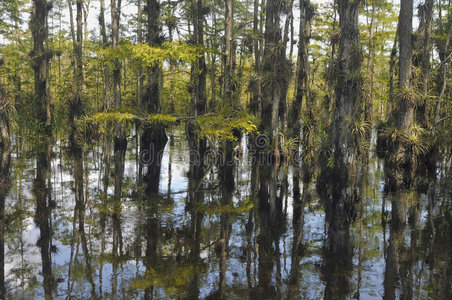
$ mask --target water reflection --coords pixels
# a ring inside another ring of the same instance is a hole
[[[37,242],[37,246],[40,248],[42,267],[41,272],[43,279],[44,294],[45,299],[51,299],[56,286],[56,282],[52,268],[52,252],[57,251],[53,244],[52,229],[52,211],[55,206],[55,202],[52,198],[51,189],[51,174],[50,170],[51,166],[51,159],[52,151],[50,138],[44,137],[37,149],[36,168],[36,175],[33,187],[36,199],[36,208],[34,220],[40,232],[40,235]]]
[[[377,299],[451,299],[452,217],[451,213],[452,185],[450,170],[446,170],[421,193],[415,190],[402,191],[388,194],[384,192],[384,176],[380,162],[371,159],[369,165],[361,169],[354,182],[349,182],[350,191],[354,196],[353,207],[338,205],[334,197],[323,197],[329,185],[322,185],[310,170],[283,164],[270,164],[262,160],[252,165],[244,138],[240,142],[244,150],[243,159],[233,158],[231,152],[237,143],[220,143],[224,161],[234,160],[230,167],[220,163],[213,164],[205,155],[209,143],[186,142],[183,132],[175,131],[154,165],[136,164],[143,141],[130,140],[126,148],[115,147],[111,138],[91,147],[68,149],[58,143],[44,140],[41,147],[31,147],[17,140],[10,151],[3,151],[0,163],[0,268],[0,298],[24,298],[149,299],[247,299],[344,299],[348,298]],[[200,150],[201,156],[194,157],[189,155],[190,148]]]
[[[9,191],[11,184],[10,176],[9,172],[10,170],[11,156],[10,149],[7,145],[1,148],[0,157],[0,299],[5,299],[6,294],[5,281],[5,232],[6,228],[5,211],[5,198]]]

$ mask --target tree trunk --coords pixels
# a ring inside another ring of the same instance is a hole
[[[137,75],[137,79],[136,106],[138,111],[142,111],[143,107],[142,105],[142,101],[143,77],[143,69],[141,64],[139,64],[138,69]],[[137,3],[137,43],[139,44],[143,43],[142,24],[142,4],[141,0],[138,0]]]
[[[233,52],[235,51],[233,43],[234,43],[233,36],[233,25],[234,27],[233,15],[234,11],[233,0],[225,0],[225,55],[224,60],[225,60],[224,83],[224,103],[234,108],[234,95],[235,85],[233,77],[233,68],[235,55]]]
[[[5,226],[6,221],[5,214],[5,200],[8,194],[11,187],[11,178],[10,174],[11,158],[11,153],[9,147],[0,148],[0,299],[6,299],[5,272]]]
[[[153,183],[160,177],[160,162],[158,161],[161,153],[163,151],[168,139],[164,129],[162,125],[156,124],[146,128],[145,129],[142,136],[142,151],[148,151],[150,161],[146,176],[146,180],[148,184],[147,189],[148,193],[158,193],[158,185],[155,190]],[[161,109],[161,83],[160,79],[162,75],[161,65],[157,62],[154,66],[147,68],[148,80],[143,97],[142,103],[146,112],[150,114],[160,113]],[[160,4],[158,0],[148,0],[146,5],[147,23],[147,42],[149,46],[157,46],[162,44],[162,33],[160,23]]]
[[[375,0],[372,0],[372,5],[371,22],[369,30],[369,56],[367,66],[369,73],[370,77],[369,96],[366,98],[364,114],[365,121],[370,125],[372,121],[373,99],[374,82],[375,62],[374,63],[375,52],[374,41],[376,17],[376,4]],[[371,132],[369,130],[366,135],[366,140],[370,140],[370,136]]]
[[[440,118],[441,108],[441,103],[445,93],[447,82],[448,60],[447,62],[444,58],[441,63],[442,64],[441,68],[442,74],[442,82],[440,86],[440,93],[439,95],[435,113],[435,126],[436,126]],[[450,43],[452,32],[452,22],[449,28],[445,48],[445,54],[448,51]]]
[[[112,46],[114,50],[117,47],[119,42],[119,29],[121,10],[121,0],[111,0],[111,14],[112,26],[111,24],[112,30]],[[120,88],[121,78],[121,63],[119,59],[115,58],[113,62],[113,93],[114,99],[115,109],[119,109],[122,105],[121,100],[121,92]]]
[[[280,108],[279,114],[281,121],[282,131],[285,131],[288,125],[288,120],[287,116],[288,112],[288,105],[287,96],[290,82],[292,77],[292,73],[291,56],[289,56],[288,62],[288,66],[287,77],[282,88],[282,92]],[[289,32],[293,17],[293,6],[294,0],[290,0],[287,4],[287,8],[288,12],[286,16],[284,28],[283,43],[283,53],[285,54],[287,51],[287,44],[289,41]]]
[[[283,51],[281,34],[280,29],[280,18],[282,10],[282,1],[276,0],[268,0],[266,8],[266,19],[264,39],[265,39],[263,63],[263,76],[265,79],[262,83],[263,96],[262,103],[262,116],[263,129],[269,133],[271,138],[271,142],[275,143],[279,130],[279,107],[285,78],[280,75],[287,72],[285,56]]]
[[[82,112],[82,86],[84,85],[83,68],[83,61],[82,57],[83,49],[83,29],[82,16],[83,0],[76,0],[76,22],[77,28],[76,33],[74,29],[72,6],[72,0],[68,0],[70,19],[71,34],[73,41],[73,49],[74,53],[73,64],[74,71],[72,99],[69,111],[72,132],[70,138],[72,144],[74,142],[77,120],[81,116]]]
[[[397,44],[399,32],[399,24],[397,24],[396,34],[395,35],[392,49],[390,57],[389,79],[389,105],[388,112],[391,113],[393,108],[394,100],[394,67],[396,62],[397,48]]]
[[[362,53],[360,42],[359,24],[358,20],[360,1],[339,0],[338,5],[340,33],[339,44],[335,75],[336,80],[335,84],[336,106],[332,123],[329,130],[330,142],[333,150],[330,157],[325,157],[324,165],[318,181],[318,187],[322,186],[321,194],[325,199],[326,218],[328,222],[328,234],[331,253],[349,253],[349,226],[356,216],[356,204],[359,199],[357,180],[358,166],[357,147],[351,127],[362,112],[362,80],[361,75]],[[330,187],[325,192],[324,184]]]
[[[30,25],[34,46],[31,54],[32,60],[32,65],[34,72],[35,83],[34,84],[35,92],[39,105],[37,108],[38,121],[45,126],[47,135],[51,135],[52,130],[51,125],[52,121],[51,117],[51,113],[49,83],[49,66],[52,55],[52,52],[48,48],[48,29],[47,18],[50,7],[46,0],[34,0],[33,5],[32,16]]]
[[[110,72],[110,68],[108,64],[105,64],[103,69],[104,75],[103,73],[104,78],[105,98],[104,108],[103,110],[108,112],[111,108],[111,87]],[[102,44],[103,48],[104,48],[108,47],[108,40],[106,32],[105,15],[105,5],[104,0],[100,0],[100,13],[99,18],[100,32],[102,39]]]
[[[313,12],[310,6],[311,5],[309,0],[300,0],[300,7],[299,40],[298,48],[296,88],[295,95],[290,112],[289,121],[289,127],[291,131],[291,136],[295,138],[300,136],[301,126],[300,120],[301,116],[302,100],[305,95],[307,100],[309,97],[309,76],[308,47],[310,36],[310,24]]]
[[[260,62],[261,58],[260,51],[260,36],[261,32],[259,29],[259,0],[254,0],[253,21],[253,41],[254,63],[254,72],[253,93],[253,97],[249,107],[249,109],[253,114],[261,115],[261,85]]]
[[[421,74],[418,83],[418,88],[422,97],[422,101],[417,110],[417,117],[420,124],[427,128],[430,126],[430,102],[428,99],[428,87],[430,79],[430,63],[431,41],[433,6],[433,0],[426,0],[424,4],[419,6],[419,14],[420,22],[418,31],[419,35],[416,45],[417,50],[420,54],[418,59],[414,59],[413,64],[416,66],[420,66]]]
[[[160,80],[162,73],[161,64],[157,61],[154,66],[148,68],[147,71],[148,80],[143,97],[142,102],[144,110],[148,113],[156,113],[160,112],[161,98],[161,91]],[[158,0],[148,0],[146,5],[147,23],[147,35],[146,39],[149,46],[159,46],[163,42],[160,24],[160,5]]]
[[[339,0],[340,28],[341,32],[340,36],[338,60],[337,80],[335,89],[336,97],[336,107],[332,130],[334,153],[334,161],[338,171],[342,171],[346,172],[342,178],[348,177],[348,170],[354,166],[356,161],[356,151],[353,139],[348,124],[356,119],[360,114],[362,81],[360,71],[362,59],[362,55],[359,40],[358,15],[359,12],[358,5],[360,1],[356,1]]]
[[[411,76],[412,56],[412,28],[413,6],[413,0],[401,0],[401,5],[399,19],[399,41],[400,39],[399,48],[400,53],[399,60],[399,90],[402,95],[399,106],[400,110],[400,115],[397,119],[397,127],[403,131],[405,131],[410,128],[414,120],[414,107],[413,100],[409,94]]]
[[[0,139],[1,137],[0,144],[0,149],[9,149],[10,145],[10,132],[9,115],[7,111],[7,108],[9,104],[9,100],[6,96],[2,88],[1,83],[0,82]]]
[[[192,67],[190,85],[191,102],[190,109],[190,116],[196,116],[203,115],[206,111],[207,98],[206,91],[206,71],[205,54],[203,50],[199,50],[200,52],[196,59],[195,63]],[[193,23],[194,27],[193,34],[193,39],[195,46],[204,47],[204,0],[197,0],[193,2]]]

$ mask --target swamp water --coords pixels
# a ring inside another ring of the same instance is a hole
[[[190,177],[190,153],[183,132],[175,131],[166,146],[161,159],[159,180],[147,175],[147,167],[140,162],[135,140],[130,138],[126,153],[114,153],[112,146],[106,147],[103,143],[90,147],[75,155],[58,143],[47,143],[44,150],[37,151],[24,143],[16,142],[10,153],[2,153],[0,167],[0,294],[7,299],[151,299],[183,298],[238,299],[382,299],[450,299],[452,271],[452,171],[438,171],[437,178],[430,181],[426,193],[412,191],[391,195],[384,193],[383,163],[373,158],[361,176],[355,222],[347,227],[347,239],[334,246],[328,236],[335,233],[325,221],[325,206],[317,193],[316,180],[294,187],[300,173],[292,167],[282,164],[277,168],[252,163],[246,148],[246,139],[242,138],[243,158],[232,168],[206,165],[201,180]],[[399,227],[390,222],[394,210],[399,210],[403,205],[407,221]]]

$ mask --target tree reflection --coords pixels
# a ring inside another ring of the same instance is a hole
[[[293,226],[293,236],[290,277],[289,282],[288,299],[296,299],[300,296],[299,278],[300,272],[299,268],[300,263],[300,259],[303,253],[303,231],[305,211],[304,213],[305,205],[308,199],[308,189],[309,179],[303,183],[303,192],[300,191],[301,168],[297,167],[293,169],[293,218],[292,222]]]
[[[9,191],[11,185],[10,174],[10,165],[11,159],[10,150],[9,146],[5,146],[0,149],[0,215],[0,299],[6,299],[5,274],[5,199]]]
[[[362,189],[360,189],[359,181],[363,179],[358,174],[334,169],[333,172],[339,177],[321,177],[318,183],[317,189],[325,207],[325,220],[327,224],[327,237],[323,251],[323,257],[322,278],[326,285],[324,295],[325,299],[346,299],[350,294],[352,290],[351,281],[353,266],[353,240],[350,233],[351,224],[356,220],[356,212],[357,206],[362,198]]]
[[[55,247],[52,243],[52,231],[51,212],[55,205],[54,201],[51,198],[51,174],[50,170],[51,166],[51,159],[52,149],[49,137],[43,137],[38,149],[37,150],[37,154],[36,175],[34,183],[34,191],[37,203],[35,217],[35,221],[40,231],[40,236],[37,242],[38,247],[40,248],[42,264],[43,285],[46,299],[51,299],[53,298],[52,294],[56,287],[56,283],[52,271],[52,251]]]
[[[68,271],[68,296],[72,296],[73,282],[71,282],[71,277],[73,272],[74,262],[77,258],[77,253],[74,254],[74,248],[79,248],[79,241],[81,241],[82,250],[84,255],[85,265],[86,268],[84,272],[88,281],[91,286],[91,297],[96,298],[95,289],[95,285],[93,275],[93,270],[90,251],[88,248],[88,243],[85,231],[85,222],[86,202],[88,193],[85,193],[85,189],[87,190],[88,186],[84,187],[84,175],[89,176],[84,172],[85,158],[85,154],[80,146],[74,143],[71,148],[70,155],[71,161],[73,168],[74,185],[73,187],[75,204],[73,222],[73,235],[71,241],[71,253]]]
[[[264,164],[258,169],[259,179],[259,187],[257,203],[257,221],[259,225],[259,232],[257,238],[258,246],[258,284],[255,290],[255,293],[252,298],[258,299],[267,298],[281,298],[280,279],[281,277],[279,264],[280,256],[280,239],[281,235],[284,231],[284,222],[282,208],[282,193],[278,193],[278,175],[279,165],[270,166]],[[275,275],[276,287],[273,283],[274,263],[276,262],[276,273]]]

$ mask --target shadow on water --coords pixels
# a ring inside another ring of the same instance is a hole
[[[142,151],[146,150],[146,141],[130,139],[125,147],[115,147],[111,137],[91,147],[68,149],[47,139],[33,148],[17,139],[10,150],[2,150],[0,165],[0,298],[49,298],[62,299],[72,297],[90,299],[327,299],[451,299],[452,219],[452,177],[449,170],[443,171],[422,192],[411,190],[386,193],[382,163],[372,158],[368,165],[359,170],[355,179],[340,187],[355,200],[340,202],[331,192],[335,185],[312,175],[312,170],[253,158],[243,137],[239,142],[218,144],[221,159],[214,160],[207,154],[208,144],[186,141],[182,132],[175,130],[161,147],[162,152],[150,163],[143,163]],[[239,143],[243,149],[243,157],[233,156],[233,150]],[[190,155],[190,150],[197,151],[198,155]]]

